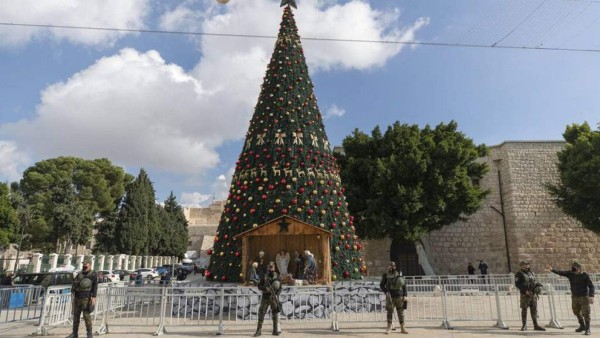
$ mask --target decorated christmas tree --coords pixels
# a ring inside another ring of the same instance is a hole
[[[290,5],[296,6],[293,0],[283,0],[284,9],[279,33],[241,153],[237,162],[229,193],[214,241],[214,246],[209,252],[211,259],[206,275],[208,280],[223,281],[241,281],[243,276],[240,239],[233,236],[285,215],[331,232],[330,244],[332,279],[359,278],[364,269],[361,253],[362,246],[356,237],[353,217],[349,215],[338,168],[325,132],[321,114],[318,108],[299,35]]]

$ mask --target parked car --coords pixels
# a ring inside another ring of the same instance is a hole
[[[102,275],[106,278],[108,282],[116,282],[120,281],[120,279],[119,275],[114,272],[116,271],[106,270],[98,270],[97,272],[98,276]]]
[[[141,274],[144,279],[148,279],[150,280],[155,278],[159,276],[158,272],[156,270],[149,268],[142,268],[137,270],[133,273],[129,277],[134,280],[136,275]]]
[[[130,270],[113,270],[113,272],[117,275],[118,275],[120,281],[124,280],[125,276],[129,276],[134,272]]]
[[[25,273],[19,274],[13,278],[12,285],[39,285],[45,287],[60,285],[72,285],[74,276],[73,272],[69,271],[61,271],[59,272],[29,273]]]
[[[194,269],[194,264],[191,260],[188,262],[187,263],[185,259],[184,262],[180,265],[177,267],[180,269],[185,270],[188,274],[193,273]]]

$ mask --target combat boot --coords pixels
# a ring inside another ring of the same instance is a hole
[[[535,317],[533,317],[534,330],[539,331],[546,331],[546,329],[542,327],[539,324],[538,326],[537,318]]]
[[[401,330],[400,332],[404,334],[408,334],[408,331],[406,331],[405,326],[405,324],[403,323],[399,324],[401,325]]]
[[[87,329],[86,334],[87,332],[87,338],[93,338],[93,334],[92,329]]]
[[[72,333],[68,336],[66,337],[69,338],[78,338],[78,327],[79,329],[78,325],[77,325],[73,327],[73,329]]]
[[[583,319],[579,318],[578,319],[580,327],[576,329],[575,332],[582,332],[586,330],[586,326]]]
[[[385,332],[386,334],[390,334],[392,330],[392,323],[387,323],[387,328]]]
[[[261,333],[262,323],[259,323],[256,330],[255,334],[252,336],[256,337],[261,336]]]
[[[277,317],[274,317],[273,322],[273,330],[272,335],[278,336],[279,335],[280,335],[279,327],[278,322],[278,314],[275,314],[273,315]]]
[[[591,335],[590,324],[590,323],[588,320],[585,324],[585,330],[584,334],[587,335]]]
[[[523,309],[522,312],[521,316],[522,322],[522,326],[520,330],[521,331],[526,331],[527,329],[526,323],[527,319],[527,314],[526,309]]]

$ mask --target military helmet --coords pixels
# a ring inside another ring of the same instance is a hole
[[[277,291],[278,290],[281,288],[281,282],[278,280],[276,280],[272,282],[272,286],[273,290]]]
[[[542,293],[543,289],[543,285],[539,283],[536,283],[533,289],[534,294],[537,294],[538,295]]]
[[[92,286],[92,280],[88,278],[83,278],[80,283],[80,289],[84,291],[91,290]]]
[[[523,260],[519,262],[519,266],[524,267],[522,266],[530,265],[529,261],[527,260]]]
[[[574,261],[571,266],[574,267],[581,269],[582,267],[583,266],[579,263],[580,262]]]

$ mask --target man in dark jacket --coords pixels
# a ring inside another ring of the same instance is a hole
[[[572,309],[578,320],[580,325],[576,332],[580,332],[585,331],[585,335],[590,335],[590,304],[593,304],[595,289],[593,284],[588,274],[582,271],[582,266],[577,262],[573,262],[570,271],[563,271],[555,270],[552,266],[548,265],[546,267],[547,270],[552,272],[561,276],[567,277],[569,281],[572,297]]]
[[[380,284],[380,288],[386,295],[387,325],[386,335],[392,332],[391,331],[393,314],[394,308],[397,311],[401,329],[401,333],[407,334],[408,333],[405,328],[404,319],[404,304],[406,300],[407,292],[405,281],[401,273],[397,271],[395,262],[390,262],[387,273],[384,273]]]
[[[72,334],[66,338],[78,338],[78,334],[81,314],[83,313],[83,317],[86,325],[87,338],[93,338],[92,327],[91,313],[96,304],[97,285],[98,283],[96,273],[91,268],[91,262],[87,261],[83,264],[83,270],[75,277],[71,290],[73,302],[73,327]]]
[[[515,284],[520,292],[520,303],[522,323],[521,331],[526,331],[527,329],[526,323],[527,319],[527,308],[530,308],[531,317],[534,325],[534,330],[540,331],[544,331],[546,330],[537,323],[537,302],[539,295],[541,292],[541,284],[536,283],[534,274],[530,269],[530,263],[525,260],[519,263],[520,269],[515,275]]]

